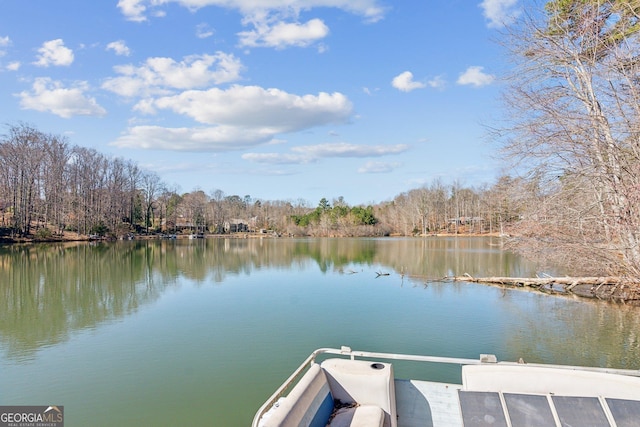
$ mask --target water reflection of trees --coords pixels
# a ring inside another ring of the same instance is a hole
[[[157,299],[164,289],[172,283],[166,270],[158,267],[149,268],[149,260],[159,251],[151,245],[110,245],[60,244],[52,245],[9,246],[0,248],[0,337],[10,356],[25,357],[42,345],[53,344],[66,340],[71,331],[93,327],[97,324],[132,313],[141,305]]]
[[[337,238],[316,239],[283,241],[267,239],[261,246],[277,245],[273,252],[279,255],[282,264],[287,265],[296,260],[308,258],[316,262],[321,271],[342,270],[351,266],[368,267],[377,266],[408,275],[428,279],[438,279],[450,275],[460,275],[467,273],[477,276],[530,276],[536,273],[536,264],[526,261],[510,252],[502,251],[499,246],[499,239],[479,238],[423,238],[413,239],[401,238],[395,239]],[[236,244],[247,245],[252,242],[241,241]],[[278,261],[272,256],[271,261]]]
[[[510,252],[502,251],[499,246],[501,240],[486,238],[461,238],[454,238],[396,239],[381,245],[376,257],[378,262],[398,272],[403,272],[411,276],[430,279],[440,279],[446,276],[455,275],[461,276],[466,273],[476,276],[530,276],[536,272],[536,265],[526,261]]]
[[[609,303],[595,301],[591,302],[581,299],[572,301],[565,298],[544,297],[530,299],[528,304],[508,304],[511,310],[518,311],[511,316],[518,320],[519,328],[512,324],[507,337],[506,347],[519,349],[522,353],[517,355],[509,355],[510,358],[523,356],[528,362],[539,362],[608,367],[630,369],[640,369],[640,314],[637,307],[619,305],[614,307]],[[542,360],[527,360],[527,354],[541,354]]]
[[[427,278],[439,278],[451,274],[494,274],[509,275],[530,274],[529,268],[513,255],[487,245],[487,239],[274,239],[217,239],[142,241],[90,244],[83,243],[0,246],[0,341],[13,357],[27,357],[41,346],[66,340],[71,332],[88,328],[131,314],[141,306],[153,302],[169,287],[178,286],[186,280],[199,285],[221,283],[230,275],[250,274],[253,269],[274,268],[295,269],[315,263],[321,272],[373,269],[390,269],[400,273]]]

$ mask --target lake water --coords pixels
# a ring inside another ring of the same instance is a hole
[[[551,297],[534,292],[439,280],[446,276],[469,274],[473,276],[534,276],[541,268],[501,249],[497,238],[360,239],[217,239],[0,246],[0,405],[64,405],[66,426],[248,426],[257,408],[314,348],[347,345],[359,350],[476,358],[481,353],[495,353],[500,360],[517,360],[640,369],[640,309],[563,297]],[[418,374],[411,365],[396,368],[396,377]],[[454,369],[436,372],[442,381],[456,381]]]

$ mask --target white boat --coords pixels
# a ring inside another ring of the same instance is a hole
[[[320,349],[313,352],[274,393],[256,413],[251,427],[347,427],[413,427],[440,426],[543,427],[640,427],[640,370],[626,370],[517,362],[498,362],[494,355],[481,355],[479,360],[356,351],[343,347],[339,349]],[[461,366],[462,384],[450,384],[418,379],[395,379],[393,361],[401,360]]]

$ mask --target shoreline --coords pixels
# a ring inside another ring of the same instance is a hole
[[[101,237],[97,238],[86,235],[82,235],[66,232],[64,236],[46,238],[28,237],[10,237],[4,236],[0,237],[0,244],[54,243],[97,241],[111,242],[125,240],[159,240],[168,239],[170,235],[175,239],[190,239],[190,234],[152,234],[148,235],[140,234],[135,234],[132,238],[114,237]],[[410,238],[449,237],[506,237],[497,233],[440,233],[415,235],[405,236],[406,235],[393,234],[386,236],[373,235],[369,236],[344,236],[340,235],[318,236],[308,236],[302,235],[298,236],[269,233],[249,232],[239,232],[241,233],[217,234],[205,234],[197,238],[235,238],[239,239],[256,238],[352,238],[356,237],[397,238],[397,237]]]

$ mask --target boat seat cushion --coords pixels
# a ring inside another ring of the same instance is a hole
[[[273,412],[261,425],[265,427],[296,427],[300,426],[319,427],[325,427],[333,410],[334,403],[325,374],[318,364],[313,364],[286,398],[281,399]]]
[[[334,416],[329,425],[331,427],[383,427],[385,416],[384,412],[380,407],[372,405],[361,405],[355,407],[343,408],[336,411]]]
[[[385,411],[380,407],[374,404],[358,404],[354,402],[347,402],[345,406],[335,407],[334,396],[331,390],[326,373],[318,364],[314,363],[286,397],[280,399],[260,424],[261,427],[324,427],[328,425],[332,427],[383,427],[385,418]]]

